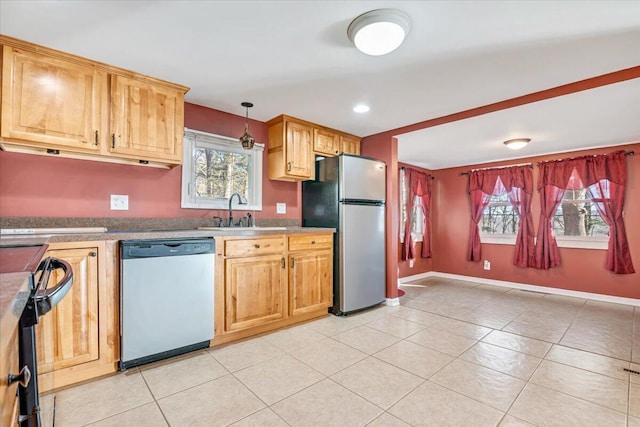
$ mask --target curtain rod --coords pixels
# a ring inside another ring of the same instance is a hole
[[[479,170],[486,170],[497,169],[515,166],[523,166],[527,165],[532,168],[534,167],[533,163],[527,163],[523,164],[519,164],[500,167],[489,168],[473,169],[472,170],[472,171]],[[633,151],[628,151],[624,153],[627,156],[632,156],[636,153]],[[468,172],[463,172],[459,174],[461,175],[469,175],[470,171],[466,171]],[[571,159],[575,159],[573,158],[568,158]]]
[[[460,173],[460,175],[469,175],[471,171],[485,170],[500,169],[511,167],[522,166],[528,166],[533,169],[534,166],[533,163],[523,163],[521,164],[510,165],[497,167],[483,168],[473,169],[470,171],[468,171]]]
[[[431,178],[431,180],[435,180],[435,176],[434,176],[430,174],[426,174],[425,172],[425,174],[430,176]],[[405,167],[403,166],[399,168],[400,170],[404,171],[405,169]]]

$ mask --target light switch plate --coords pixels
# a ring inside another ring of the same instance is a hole
[[[128,195],[111,195],[111,200],[110,202],[111,210],[128,210]]]
[[[276,213],[279,214],[286,214],[286,203],[276,203]]]

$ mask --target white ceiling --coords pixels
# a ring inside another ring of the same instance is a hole
[[[284,113],[359,135],[365,136],[611,72],[640,65],[640,2],[634,1],[270,1],[0,1],[0,29],[1,33],[189,86],[186,101],[243,116],[242,100],[255,103],[250,116],[263,121]],[[434,169],[507,158],[629,142],[640,141],[640,92],[637,80],[569,95],[399,136],[399,160]],[[414,25],[404,44],[392,54],[374,58],[360,53],[350,43],[345,32],[350,22],[362,12],[385,7],[399,8],[410,15]],[[502,144],[507,135],[527,136],[535,140],[521,152],[506,152]],[[370,113],[354,114],[351,108],[361,101],[371,105]]]

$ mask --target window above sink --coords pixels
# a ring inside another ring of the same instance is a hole
[[[185,128],[182,179],[182,193],[181,208],[218,209],[228,209],[229,197],[234,193],[238,193],[249,203],[242,205],[243,209],[262,211],[262,160],[264,148],[264,144],[255,144],[252,150],[244,150],[237,139],[206,133]]]

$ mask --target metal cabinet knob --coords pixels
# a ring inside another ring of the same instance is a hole
[[[8,376],[8,385],[12,385],[13,383],[18,382],[25,389],[29,383],[31,379],[31,373],[28,367],[25,364],[18,375],[10,374]]]
[[[94,257],[98,256],[97,255],[97,252],[93,252],[95,251],[91,252],[90,251],[89,256]]]

